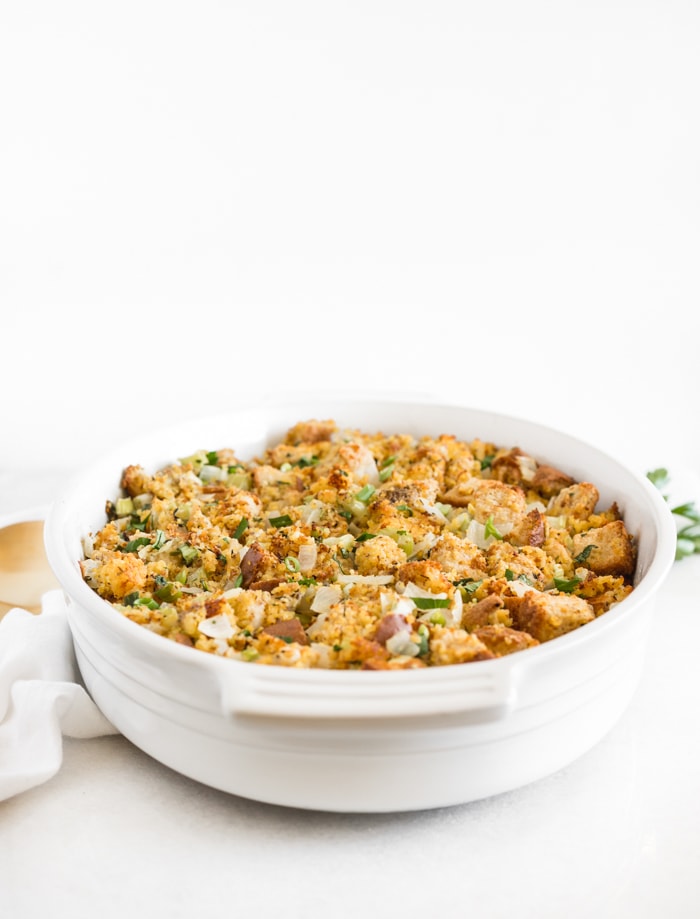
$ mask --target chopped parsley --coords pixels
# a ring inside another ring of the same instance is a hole
[[[429,597],[413,597],[411,598],[417,609],[426,610],[442,608],[448,608],[451,602],[449,598]]]
[[[588,544],[573,560],[578,564],[584,564],[588,559],[593,549],[598,548],[595,544]]]
[[[146,545],[150,545],[151,541],[150,537],[139,537],[129,541],[123,548],[123,551],[129,553],[138,551],[138,549]]]
[[[559,591],[565,593],[572,593],[581,582],[582,578],[574,577],[570,579],[554,578],[553,580],[555,588]]]

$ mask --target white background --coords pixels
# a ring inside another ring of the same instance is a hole
[[[345,2],[209,2],[0,0],[0,513],[49,500],[66,475],[131,435],[280,392],[408,392],[515,414],[565,429],[603,447],[642,471],[663,463],[697,485],[700,205],[700,5],[693,0]],[[0,806],[0,911],[21,919],[121,917],[137,904],[151,916],[292,917],[469,915],[482,919],[692,918],[697,914],[700,831],[697,651],[699,632],[700,558],[676,564],[661,599],[641,690],[621,724],[592,752],[550,779],[488,801],[426,814],[336,817],[268,807],[203,788],[159,766],[120,737],[66,743],[64,768],[55,779]]]
[[[283,390],[408,391],[513,413],[565,428],[642,463],[695,453],[698,332],[700,6],[693,2],[389,2],[121,2],[117,4],[1,0],[0,5],[0,300],[2,315],[0,469],[74,467],[131,434]]]

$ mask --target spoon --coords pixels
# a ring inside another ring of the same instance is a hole
[[[12,607],[19,606],[33,613],[39,613],[41,609],[41,598],[44,593],[59,586],[51,570],[44,550],[43,537],[44,520],[31,520],[12,524],[0,529],[0,620]]]

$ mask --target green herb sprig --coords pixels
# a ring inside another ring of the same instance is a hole
[[[676,561],[700,553],[700,512],[693,501],[689,501],[671,508],[672,514],[689,522],[677,530]],[[662,493],[664,500],[668,501],[670,497],[662,492],[670,484],[670,477],[667,469],[661,467],[647,472],[647,477]]]

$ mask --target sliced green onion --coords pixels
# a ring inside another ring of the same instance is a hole
[[[242,573],[238,573],[240,574],[236,577],[233,584],[234,588],[238,588],[242,586],[243,577]]]
[[[156,610],[160,608],[160,604],[152,598],[146,597],[140,597],[136,600],[135,600],[133,605],[136,606],[146,607],[152,610]]]
[[[495,454],[487,454],[480,462],[481,471],[490,467],[495,457]]]
[[[195,547],[189,544],[185,544],[180,547],[180,552],[186,565],[190,566],[193,562],[199,558],[199,550]]]
[[[152,547],[155,549],[160,549],[166,540],[164,532],[159,529],[156,532],[156,537]]]
[[[248,527],[249,523],[247,517],[242,517],[233,535],[235,539],[239,540]]]
[[[490,536],[498,540],[502,540],[503,536],[494,525],[493,518],[492,516],[489,516],[486,521],[484,527],[484,536],[487,540]]]
[[[358,543],[360,543],[376,538],[377,534],[366,532],[361,534],[354,540]]]
[[[214,466],[218,465],[218,451],[210,451],[206,453],[206,463]]]
[[[392,455],[385,458],[381,464],[379,474],[380,482],[385,482],[392,474],[394,470],[394,464],[396,460],[396,455]]]
[[[128,516],[134,512],[135,508],[133,501],[131,497],[118,498],[115,505],[115,511],[117,516],[120,517]]]
[[[372,484],[368,483],[359,490],[355,496],[357,500],[365,504],[367,504],[374,494],[376,490]]]
[[[288,462],[284,462],[279,468],[281,472],[287,472],[291,470],[292,468],[292,464]]]
[[[291,556],[287,556],[284,560],[284,564],[287,569],[291,572],[296,572],[300,571],[300,564],[297,558]]]
[[[446,624],[446,619],[444,615],[439,612],[434,612],[430,617],[430,622],[433,624],[443,626]]]
[[[199,451],[189,456],[178,459],[182,467],[188,464],[192,465],[196,474],[205,462],[206,455],[203,451]]]
[[[280,516],[274,517],[269,518],[269,522],[273,527],[278,528],[289,526],[293,524],[293,522],[290,516],[285,514]]]
[[[297,461],[293,464],[299,468],[305,468],[316,465],[319,461],[319,457],[316,455],[309,457],[302,457]]]
[[[123,599],[122,604],[128,606],[134,606],[135,602],[139,599],[139,593],[137,590],[126,595]]]
[[[250,490],[251,484],[251,478],[250,474],[244,471],[234,471],[233,473],[229,472],[227,480],[227,484],[245,491]]]
[[[153,597],[160,602],[175,603],[182,595],[181,591],[171,582],[166,582],[166,583],[153,592]]]
[[[419,646],[418,656],[423,656],[427,654],[429,649],[429,630],[425,624],[421,624],[418,629],[419,641]]]
[[[403,516],[408,517],[413,517],[413,511],[410,506],[404,504],[400,504],[396,505],[396,509],[401,512]]]

